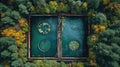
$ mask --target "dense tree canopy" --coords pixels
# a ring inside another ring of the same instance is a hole
[[[70,67],[68,66],[77,67],[89,67],[87,66],[96,67],[120,67],[120,22],[120,0],[0,0],[0,67],[62,67]],[[64,62],[59,63],[55,61],[44,61],[38,60],[30,61],[32,62],[27,61],[27,49],[26,38],[26,34],[28,31],[28,27],[29,27],[28,23],[29,21],[28,16],[32,14],[60,14],[58,13],[75,14],[85,15],[89,16],[90,19],[91,33],[88,38],[89,52],[89,60],[88,58],[89,63],[87,62],[73,62],[69,64],[65,64]]]

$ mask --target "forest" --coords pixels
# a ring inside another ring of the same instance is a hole
[[[0,67],[120,67],[120,0],[0,0]],[[90,35],[86,38],[88,38],[87,42],[89,49],[89,56],[87,60],[88,61],[82,62],[83,61],[77,62],[73,62],[75,61],[68,63],[62,62],[58,62],[55,60],[38,60],[28,61],[27,56],[27,41],[26,43],[28,30],[29,24],[28,26],[29,19],[29,15],[34,14],[59,14],[61,13],[68,14],[85,15],[89,17],[90,17]]]

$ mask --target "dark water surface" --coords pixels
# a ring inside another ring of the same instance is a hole
[[[52,57],[50,56],[55,57],[56,56],[57,50],[57,26],[58,18],[56,17],[42,17],[38,16],[38,17],[33,16],[31,19],[31,32],[30,30],[31,34],[31,46],[30,44],[31,48],[31,56],[41,56],[42,57],[47,56]],[[38,31],[39,27],[38,29],[38,24],[43,23],[41,22],[46,22],[50,24],[50,28],[51,28],[50,32],[47,34],[43,34]],[[41,47],[40,49],[38,48]],[[41,49],[43,50],[40,50]]]
[[[62,31],[63,29],[62,34],[62,55],[65,57],[70,57],[68,56],[73,57],[77,57],[85,55],[83,53],[83,51],[84,47],[83,49],[84,43],[84,39],[86,35],[85,34],[86,30],[85,32],[85,28],[84,25],[85,27],[84,23],[85,23],[81,18],[77,17],[65,17],[63,21],[63,27]],[[72,41],[77,41],[79,44],[79,48],[75,50],[71,50],[69,47],[69,43]]]
[[[31,49],[30,49],[31,55],[32,57],[36,56],[34,57],[57,57],[57,35],[58,17],[50,16],[44,16],[46,17],[40,16],[32,16],[30,24],[31,39],[30,44],[31,42]],[[87,29],[87,25],[86,21],[88,20],[84,21],[82,18],[78,17],[64,17],[62,20],[62,56],[65,57],[82,57],[86,55],[87,54],[86,51],[87,51],[86,44],[87,31],[86,27]],[[77,41],[75,42],[79,43],[79,47],[77,49],[73,50],[71,50],[69,45],[71,41]],[[39,31],[39,29],[43,29],[43,31],[47,30],[47,32],[48,33],[44,34]],[[44,22],[48,24],[49,26],[42,26],[45,24],[41,25],[43,22],[44,24]],[[50,31],[48,31],[48,28],[50,27]]]

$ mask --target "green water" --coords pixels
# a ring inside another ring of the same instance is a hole
[[[58,17],[52,16],[33,16],[29,19],[31,19],[30,24],[31,39],[30,44],[31,48],[30,51],[31,57],[57,57],[57,35]],[[81,57],[86,56],[87,52],[86,44],[87,30],[87,20],[80,17],[76,17],[75,16],[71,17],[64,17],[62,20],[62,48],[61,46],[62,50],[62,56],[65,57]],[[72,45],[69,46],[70,43],[73,44],[73,45],[72,49],[73,48],[71,51],[70,46],[72,46]],[[77,48],[74,46],[77,45]],[[76,44],[73,43],[75,42]],[[71,42],[72,41],[74,42]]]
[[[85,27],[85,23],[87,22],[83,21],[80,17],[66,17],[63,19],[63,23],[62,26],[63,24],[62,28],[63,32],[62,30],[62,56],[65,57],[77,57],[84,56],[86,51],[84,47],[86,46],[85,40],[86,32],[86,28],[88,27]],[[79,48],[75,50],[71,50],[69,47],[69,43],[72,41],[75,41],[79,43]]]
[[[59,18],[55,17],[50,17],[36,16],[32,16],[30,25],[31,31],[30,29],[31,35],[30,33],[31,37],[31,42],[30,40],[31,45],[29,46],[31,46],[30,53],[31,51],[31,56],[34,57],[34,56],[37,57],[37,56],[42,57],[49,57],[47,56],[51,57],[55,57],[57,52],[57,24],[58,20],[57,19]],[[48,22],[46,23],[50,24],[50,30],[51,28],[50,32],[47,33],[49,34],[43,34],[38,31],[39,28],[38,25],[43,22]]]

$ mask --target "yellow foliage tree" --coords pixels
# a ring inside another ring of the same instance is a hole
[[[26,36],[25,37],[25,32],[21,30],[17,30],[13,27],[10,27],[5,29],[0,33],[4,36],[12,37],[16,39],[16,43],[18,46],[22,44],[25,40]]]

